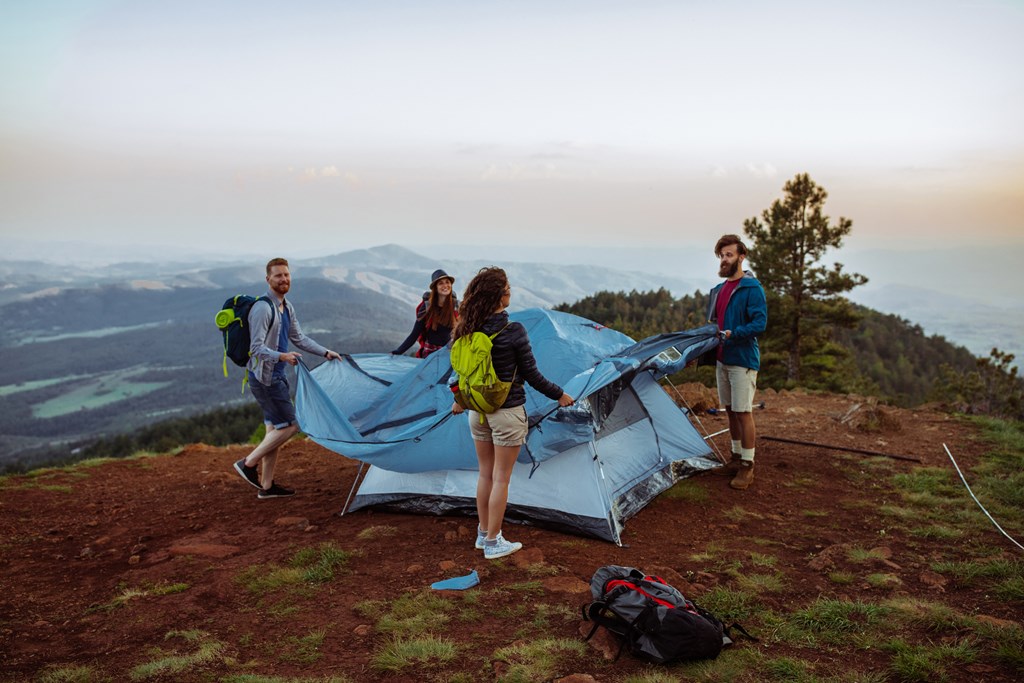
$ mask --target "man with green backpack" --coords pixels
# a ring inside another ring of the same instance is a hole
[[[301,354],[296,351],[289,351],[289,342],[301,350],[333,360],[341,359],[339,354],[324,347],[303,334],[290,301],[284,297],[290,290],[290,272],[287,260],[276,257],[267,263],[266,278],[269,288],[267,295],[253,303],[248,314],[248,327],[250,334],[250,350],[247,370],[250,390],[263,411],[267,430],[262,442],[246,457],[236,462],[233,467],[247,483],[259,489],[258,498],[263,499],[292,496],[295,492],[273,482],[278,450],[299,429],[285,371],[287,365],[297,365]],[[262,461],[262,476],[258,475],[257,466]]]

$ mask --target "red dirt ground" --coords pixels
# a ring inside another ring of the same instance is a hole
[[[284,676],[346,675],[353,680],[443,680],[461,671],[463,680],[492,680],[502,672],[502,662],[490,663],[492,652],[513,642],[518,626],[492,615],[501,606],[488,604],[484,622],[451,620],[443,634],[462,646],[458,659],[448,666],[411,676],[378,674],[371,667],[371,657],[387,639],[352,608],[359,601],[425,589],[431,582],[477,568],[484,591],[538,579],[545,588],[533,599],[576,609],[588,600],[589,577],[602,564],[621,564],[668,576],[695,600],[716,585],[729,585],[734,577],[691,559],[711,546],[719,556],[749,560],[751,551],[774,556],[786,583],[784,590],[760,598],[768,607],[785,612],[811,603],[820,595],[870,602],[901,595],[942,602],[966,613],[1020,622],[1022,605],[1006,604],[980,589],[961,587],[929,571],[930,562],[959,558],[951,542],[914,536],[877,508],[895,498],[887,474],[910,470],[915,463],[845,454],[832,450],[760,440],[755,485],[745,493],[729,489],[728,478],[703,474],[692,481],[708,493],[704,501],[662,496],[626,524],[623,547],[546,530],[506,525],[506,536],[525,543],[525,550],[499,565],[487,563],[473,547],[473,519],[461,517],[426,517],[366,511],[337,515],[356,474],[356,464],[306,441],[292,441],[283,451],[278,479],[300,491],[294,498],[263,501],[230,468],[248,447],[213,448],[197,443],[174,455],[119,461],[42,477],[11,477],[0,485],[0,680],[32,680],[52,665],[87,664],[112,680],[127,680],[130,669],[153,658],[149,648],[187,649],[183,642],[164,640],[170,630],[199,629],[226,645],[222,657],[201,670],[157,679],[207,681],[238,673]],[[840,420],[862,398],[767,392],[765,409],[755,413],[760,434],[860,448],[920,458],[926,465],[950,467],[941,445],[946,442],[966,472],[984,450],[965,424],[939,412],[887,410],[892,421],[869,433]],[[297,549],[327,541],[361,552],[339,576],[310,595],[290,597],[298,609],[284,616],[239,585],[238,576],[248,567],[269,562],[284,566]],[[810,653],[795,646],[742,643],[739,648],[762,648],[768,657],[786,656],[813,661],[817,675],[885,670],[890,657],[877,651],[865,652],[847,648]],[[591,675],[577,680],[618,681],[649,668],[627,655],[612,665],[593,648],[556,676]],[[1018,675],[989,656],[948,673],[951,681],[1012,681]],[[275,657],[275,644],[325,628],[318,658],[309,663]],[[830,556],[839,568],[862,576],[883,571],[901,579],[895,587],[873,588],[861,580],[842,586],[828,580]],[[104,609],[123,588],[188,583],[183,593],[135,598],[118,609]],[[863,567],[846,564],[845,545],[880,550],[888,558]],[[579,639],[580,620],[563,617],[539,636]],[[398,529],[390,539],[358,540],[359,531],[380,524]],[[992,529],[981,541],[1014,557],[1013,549]],[[724,416],[703,416],[707,432],[726,428]],[[521,603],[523,595],[490,593],[494,602]],[[726,434],[715,441],[728,451]]]

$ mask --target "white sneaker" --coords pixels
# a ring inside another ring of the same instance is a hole
[[[494,545],[484,543],[484,553],[485,559],[497,559],[515,553],[523,547],[521,542],[510,542],[505,539],[499,531]]]
[[[486,531],[481,531],[478,526],[478,531],[475,546],[476,550],[483,550],[485,546],[484,547],[484,542],[486,538]]]

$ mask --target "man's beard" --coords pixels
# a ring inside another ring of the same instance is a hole
[[[738,259],[730,265],[727,264],[720,265],[719,276],[725,278],[732,278],[738,271],[740,263]]]

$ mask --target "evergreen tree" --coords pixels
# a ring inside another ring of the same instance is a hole
[[[863,275],[843,273],[841,264],[835,263],[831,270],[819,264],[828,249],[841,247],[843,238],[851,232],[852,221],[842,217],[834,224],[822,211],[828,194],[806,174],[799,174],[784,185],[784,199],[775,201],[761,216],[744,220],[745,233],[754,242],[749,259],[754,272],[764,287],[769,306],[769,326],[766,342],[765,357],[785,358],[787,382],[808,384],[809,378],[801,378],[801,358],[808,360],[808,365],[822,366],[824,384],[833,386],[837,371],[844,365],[843,358],[834,356],[836,348],[830,343],[833,327],[854,327],[858,318],[851,304],[841,294],[868,281]]]

